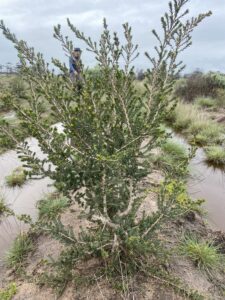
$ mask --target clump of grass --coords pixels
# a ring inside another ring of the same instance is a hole
[[[185,104],[181,103],[179,103],[176,108],[174,116],[174,122],[173,126],[175,130],[182,131],[187,129],[196,117],[197,112],[196,108],[192,105]]]
[[[206,122],[205,125],[205,126],[195,137],[195,139],[196,143],[202,146],[211,145],[215,145],[213,144],[219,145],[223,143],[224,139],[222,129],[218,124],[210,122]]]
[[[224,139],[223,134],[224,136],[224,128],[220,125],[209,119],[200,111],[198,111],[197,107],[193,105],[187,104],[179,103],[176,108],[173,121],[171,118],[170,122],[173,128],[178,131],[183,133],[187,138],[190,142],[195,143],[201,146],[219,145],[223,143]]]
[[[13,297],[17,292],[17,287],[15,283],[11,283],[4,289],[0,289],[0,299],[3,300],[9,300],[13,299]]]
[[[196,266],[202,270],[208,271],[213,270],[219,269],[224,263],[224,256],[218,252],[219,248],[215,246],[214,247],[213,242],[207,241],[200,241],[195,237],[188,236],[190,237],[185,237],[183,241],[182,242],[180,249],[182,254],[190,258]]]
[[[199,97],[195,99],[195,103],[199,106],[203,108],[211,108],[215,106],[215,102],[216,102],[213,98],[209,97]]]
[[[47,197],[39,201],[38,203],[39,217],[43,219],[52,219],[56,217],[58,215],[63,212],[66,207],[68,207],[69,203],[69,199],[68,198],[63,196],[64,195],[54,194],[54,193],[47,196]]]
[[[21,266],[25,258],[27,257],[28,253],[34,249],[33,243],[31,239],[28,235],[24,234],[20,234],[14,241],[14,242],[11,248],[7,254],[6,257],[6,261],[9,267],[17,267]]]
[[[18,186],[20,187],[25,183],[26,179],[26,175],[22,167],[19,167],[15,169],[12,173],[12,174],[6,177],[6,182],[9,187],[14,187]]]
[[[184,146],[176,142],[171,139],[172,140],[168,140],[161,148],[161,151],[153,157],[153,162],[157,167],[162,169],[166,171],[171,171],[172,168],[186,159],[188,155],[186,150]]]
[[[225,165],[225,149],[223,147],[219,146],[212,146],[205,148],[206,158],[206,160],[207,162],[218,166]]]

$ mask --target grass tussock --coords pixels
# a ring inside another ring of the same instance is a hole
[[[184,146],[176,142],[171,139],[172,140],[169,140],[161,147],[161,151],[155,155],[154,154],[153,161],[153,162],[157,168],[161,169],[167,172],[168,172],[172,171],[173,167],[184,162],[187,158],[188,154]]]
[[[47,197],[43,199],[38,202],[39,218],[44,219],[53,219],[56,217],[66,209],[69,205],[69,200],[68,198],[58,194],[53,193],[46,196]]]
[[[195,103],[199,106],[203,108],[210,108],[214,107],[216,102],[215,99],[214,99],[210,97],[198,97],[195,99]]]
[[[207,241],[201,241],[194,237],[188,236],[190,237],[185,237],[183,241],[182,242],[180,249],[182,254],[190,258],[197,267],[202,270],[208,271],[212,270],[216,270],[223,266],[225,262],[225,257],[221,254],[219,253],[219,249],[218,247],[213,245],[213,242]]]
[[[225,164],[225,149],[223,147],[219,146],[210,146],[212,147],[207,147],[205,150],[206,156],[206,160],[207,162],[217,166],[220,166]]]
[[[16,186],[20,187],[25,183],[26,179],[26,175],[23,168],[21,167],[17,167],[12,173],[12,174],[6,177],[6,182],[9,187],[16,187]]]
[[[22,265],[29,252],[33,250],[34,247],[31,239],[28,235],[24,234],[20,234],[14,241],[14,242],[11,248],[7,254],[6,257],[6,261],[8,266],[11,267],[17,267]]]
[[[198,110],[197,106],[183,103],[179,103],[176,108],[175,112],[167,118],[168,123],[177,131],[185,135],[189,142],[202,146],[221,145],[224,141],[224,129],[222,125],[218,124],[211,120],[206,117],[203,112]]]

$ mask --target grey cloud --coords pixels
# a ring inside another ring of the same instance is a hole
[[[68,29],[66,25],[66,18],[69,17],[74,24],[76,26],[94,39],[98,39],[101,29],[103,17],[106,17],[112,30],[122,32],[121,24],[128,21],[132,26],[135,40],[140,46],[141,55],[136,62],[136,68],[145,68],[149,67],[148,63],[143,54],[147,49],[151,54],[155,41],[151,33],[152,28],[160,28],[160,18],[162,14],[167,8],[167,0],[156,1],[154,0],[144,0],[140,1],[134,0],[84,0],[80,1],[74,0],[61,1],[61,0],[50,1],[38,0],[31,1],[25,0],[0,0],[0,19],[4,19],[8,27],[21,38],[26,40],[39,51],[43,52],[48,61],[53,56],[61,59],[66,60],[65,56],[61,50],[59,45],[52,37],[52,26],[58,23],[62,23],[62,28],[64,33],[74,39],[73,35]],[[223,64],[225,57],[225,40],[223,37],[223,29],[225,25],[225,4],[224,0],[191,0],[189,6],[191,14],[197,14],[212,9],[214,14],[197,28],[193,36],[193,45],[181,58],[186,62],[188,72],[198,67],[204,70],[211,69],[225,71]],[[10,61],[14,63],[17,61],[16,54],[9,42],[0,35],[0,63],[4,64],[5,62]],[[95,63],[92,56],[88,53],[84,52],[83,57],[84,62],[89,65],[94,65]],[[84,48],[83,44],[75,40],[75,43]]]

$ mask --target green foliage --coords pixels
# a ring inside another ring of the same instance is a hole
[[[25,258],[27,257],[28,253],[34,249],[34,247],[33,243],[31,239],[28,235],[24,234],[20,234],[14,241],[14,242],[11,248],[8,252],[6,256],[6,260],[7,264],[11,267],[15,267],[17,268],[21,267],[23,263]]]
[[[16,186],[20,187],[25,183],[26,179],[26,175],[24,169],[21,167],[17,167],[12,173],[12,174],[6,177],[6,182],[9,187],[16,187]]]
[[[195,103],[199,106],[205,108],[213,108],[211,107],[215,106],[215,102],[216,102],[215,100],[209,97],[199,97],[195,99]]]
[[[11,283],[4,289],[0,289],[0,299],[3,300],[9,300],[13,299],[13,296],[16,295],[17,291],[17,287],[15,283]]]
[[[225,164],[225,149],[223,147],[219,146],[210,146],[205,148],[206,157],[206,161],[216,166],[224,166]]]
[[[56,218],[67,206],[68,208],[69,203],[69,199],[61,195],[57,194],[50,194],[45,198],[41,200],[38,202],[39,218],[43,219],[43,218],[47,219],[51,219]]]
[[[213,245],[213,242],[205,241],[201,241],[199,240],[195,237],[188,236],[186,237],[185,237],[181,245],[181,253],[191,259],[197,267],[203,270],[208,271],[217,269],[222,268],[220,267],[224,265],[225,260],[224,256],[219,253],[219,248]]]

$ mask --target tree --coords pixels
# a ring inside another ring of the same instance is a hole
[[[83,257],[97,255],[103,257],[109,257],[108,262],[130,261],[134,270],[143,265],[143,260],[147,252],[153,249],[153,237],[158,226],[166,221],[191,209],[194,204],[186,195],[187,201],[181,202],[177,200],[184,191],[177,182],[170,183],[166,182],[161,188],[158,201],[158,211],[150,216],[143,215],[138,223],[135,216],[145,195],[141,184],[143,179],[151,170],[151,150],[163,144],[167,136],[161,125],[165,117],[173,108],[174,100],[170,96],[176,75],[184,68],[183,63],[177,61],[179,53],[191,46],[191,32],[210,12],[185,21],[184,17],[188,14],[188,10],[182,11],[188,0],[175,0],[169,3],[169,11],[161,19],[163,33],[162,37],[153,29],[153,33],[157,40],[156,57],[151,57],[147,52],[146,55],[152,65],[146,76],[145,95],[139,95],[135,88],[135,73],[132,64],[138,54],[138,46],[133,43],[131,27],[127,23],[123,25],[125,43],[121,44],[116,33],[111,34],[104,19],[102,36],[98,43],[83,34],[68,19],[68,25],[77,38],[86,43],[88,49],[95,57],[100,71],[98,76],[90,76],[88,72],[84,75],[83,82],[71,82],[68,67],[56,59],[52,59],[52,63],[60,70],[63,76],[56,76],[44,60],[42,54],[36,52],[23,41],[18,40],[1,21],[0,27],[4,34],[14,45],[18,52],[21,66],[21,74],[29,85],[32,96],[27,102],[26,108],[16,103],[12,104],[29,133],[37,139],[43,153],[47,154],[47,158],[42,159],[30,150],[27,144],[18,145],[18,151],[25,165],[30,168],[28,174],[32,177],[48,176],[54,180],[56,188],[73,199],[89,208],[89,219],[97,225],[89,234],[82,233],[79,240],[57,220],[44,225],[55,237],[73,246],[77,256]],[[61,25],[54,27],[54,36],[61,44],[64,50],[70,55],[73,49],[73,42],[61,34]],[[44,116],[42,106],[47,102],[51,109],[51,113],[56,121],[62,123],[64,131],[60,133]],[[124,59],[124,67],[120,65],[120,59]]]

